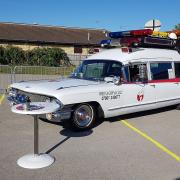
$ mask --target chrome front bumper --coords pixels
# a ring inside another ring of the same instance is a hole
[[[42,95],[34,94],[26,92],[24,92],[20,90],[11,88],[9,91],[9,94],[7,98],[10,103],[10,107],[11,106],[18,104],[27,104],[31,102],[50,102],[55,101],[58,105],[59,103],[60,107],[58,111],[51,113],[46,114],[39,116],[41,118],[56,122],[60,122],[61,120],[70,119],[71,117],[71,113],[72,111],[71,106],[68,106],[64,107],[62,103],[57,99],[53,97],[50,97]]]

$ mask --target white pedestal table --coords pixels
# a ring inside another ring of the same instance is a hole
[[[25,155],[17,160],[17,164],[22,167],[25,168],[32,169],[36,169],[46,167],[50,165],[55,161],[54,157],[53,157],[48,154],[39,153],[39,134],[38,115],[44,114],[51,113],[59,109],[59,105],[55,103],[45,102],[33,102],[31,103],[30,104],[28,109],[27,109],[24,104],[19,104],[12,106],[11,110],[15,113],[27,115],[32,115],[34,118],[34,153]]]

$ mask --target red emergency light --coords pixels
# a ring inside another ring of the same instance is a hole
[[[135,30],[131,31],[131,35],[136,36],[148,36],[153,34],[153,30],[149,29],[143,29],[141,30]]]
[[[122,46],[126,46],[129,47],[134,46],[135,47],[140,45],[141,43],[141,38],[137,37],[139,38],[135,37],[123,37],[125,38],[120,38],[120,43]]]

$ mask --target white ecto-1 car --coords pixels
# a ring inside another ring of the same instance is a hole
[[[86,129],[92,127],[95,121],[99,118],[106,118],[125,114],[153,109],[178,104],[180,104],[180,54],[175,50],[151,48],[136,48],[132,49],[126,48],[117,48],[113,49],[105,50],[86,59],[74,72],[70,77],[57,80],[46,80],[22,82],[12,84],[9,94],[9,99],[12,103],[12,104],[25,103],[30,100],[31,102],[38,101],[44,101],[58,103],[60,107],[58,111],[45,115],[46,119],[54,121],[60,121],[69,119],[72,122],[73,126],[79,129]]]

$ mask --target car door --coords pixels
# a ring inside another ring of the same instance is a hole
[[[136,112],[155,108],[156,99],[155,92],[155,86],[150,83],[148,83],[149,73],[149,64],[147,63],[132,63],[134,64],[124,66],[122,69],[122,74],[120,75],[124,78],[123,79],[119,85],[117,85],[113,84],[113,91],[109,93],[113,93],[113,95],[115,95],[114,93],[118,94],[117,99],[110,102],[106,101],[103,102],[109,102],[108,107],[108,112],[109,116],[121,115],[124,114]]]
[[[155,95],[155,87],[148,83],[148,63],[135,63],[125,67],[125,73],[127,78],[127,82],[122,84],[123,89],[122,93],[123,97],[123,106],[121,110],[122,113],[122,111],[125,113],[130,113],[145,110],[152,109],[155,105],[156,98]],[[142,68],[144,69],[142,72]]]

